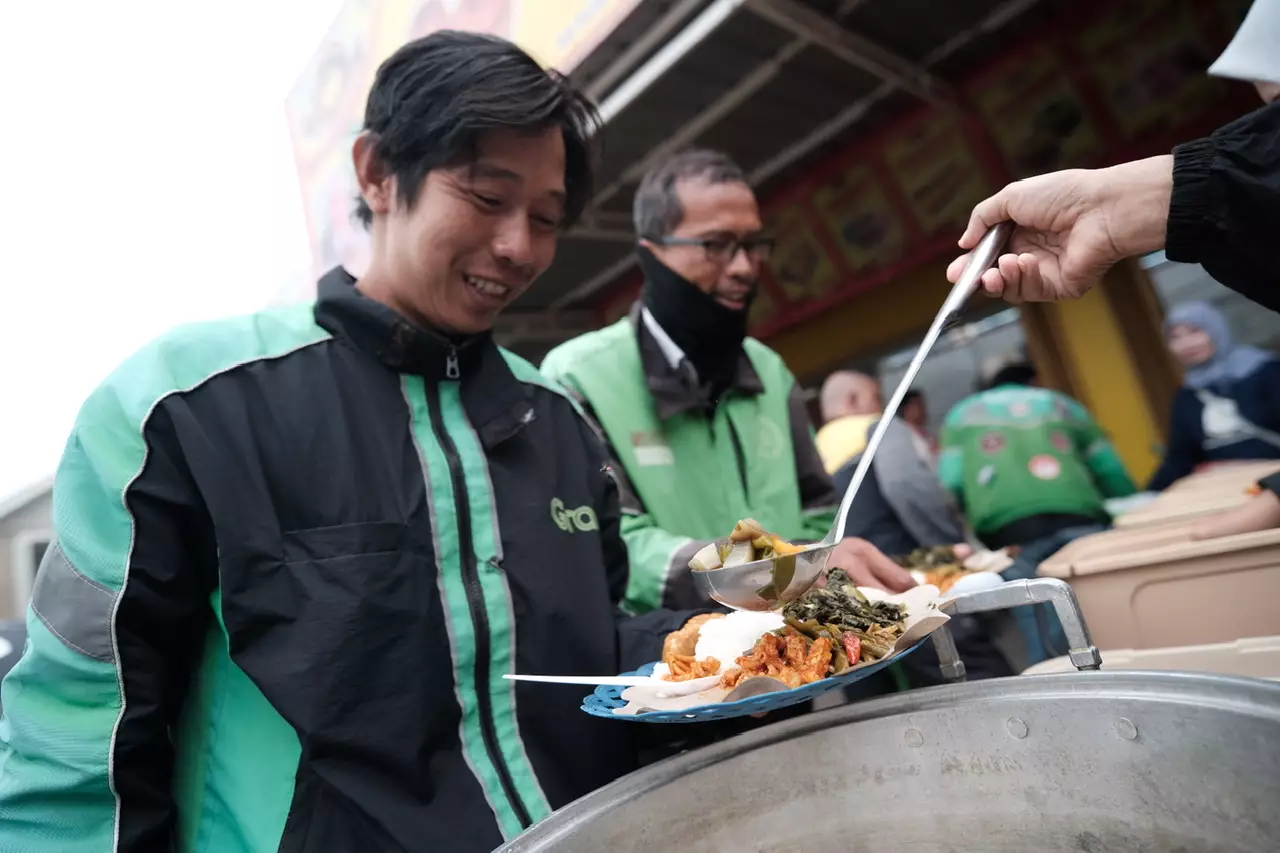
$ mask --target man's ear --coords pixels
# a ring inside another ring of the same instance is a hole
[[[378,138],[375,133],[366,130],[359,134],[353,145],[353,164],[361,195],[374,215],[384,215],[390,212],[393,206],[395,189],[395,178],[387,173],[385,166],[378,153]]]

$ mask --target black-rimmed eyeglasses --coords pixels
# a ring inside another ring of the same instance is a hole
[[[655,244],[665,246],[700,246],[704,249],[707,259],[719,263],[729,263],[736,257],[739,251],[744,251],[750,259],[758,261],[767,261],[776,241],[771,237],[756,236],[745,238],[726,236],[705,237],[699,238],[666,236],[649,239]]]

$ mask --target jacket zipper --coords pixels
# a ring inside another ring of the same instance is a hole
[[[740,436],[726,412],[726,422],[729,429],[738,468],[738,472],[744,496],[747,501],[747,505],[750,505],[750,497],[748,485],[745,455]]]
[[[487,753],[497,772],[504,792],[523,828],[532,826],[530,813],[517,792],[510,770],[501,752],[494,724],[490,691],[490,631],[486,605],[480,583],[472,535],[469,499],[463,468],[454,442],[444,426],[437,389],[428,387],[426,393],[430,423],[446,459],[453,488],[458,529],[463,581],[475,630],[476,656],[474,672],[477,687],[476,696],[482,737]],[[451,349],[446,361],[446,375],[456,374],[458,370],[456,351]]]

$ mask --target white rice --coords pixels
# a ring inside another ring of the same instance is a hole
[[[749,653],[762,634],[782,628],[785,623],[780,612],[770,612],[733,611],[724,618],[707,620],[700,628],[694,656],[700,661],[712,656],[721,663],[717,675],[735,667],[737,657]],[[652,678],[662,680],[670,671],[667,664],[660,662],[655,666]]]
[[[734,611],[722,619],[709,620],[701,626],[694,656],[699,660],[714,656],[721,664],[721,671],[735,667],[736,658],[749,652],[763,634],[781,628],[785,623],[780,612],[768,612]]]

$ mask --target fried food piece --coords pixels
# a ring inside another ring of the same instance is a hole
[[[680,655],[673,658],[668,664],[670,670],[668,674],[664,676],[664,680],[675,682],[686,681],[707,677],[718,673],[720,668],[720,662],[711,656],[700,661],[691,655]]]
[[[953,563],[939,566],[926,572],[926,583],[936,586],[944,595],[956,582],[970,573],[961,566]]]
[[[700,629],[707,621],[719,618],[724,618],[726,614],[720,613],[711,613],[696,616],[692,618],[680,629],[668,635],[664,642],[662,659],[664,663],[671,664],[673,659],[679,656],[694,656]]]
[[[833,650],[832,641],[825,637],[812,642],[803,658],[793,664],[803,683],[807,684],[819,681],[826,677],[830,668]],[[802,635],[799,639],[804,643]]]
[[[770,633],[762,636],[750,654],[737,658],[738,670],[730,670],[721,681],[721,687],[732,687],[749,677],[768,676],[775,678],[794,688],[818,681],[826,677],[829,671],[832,657],[832,642],[824,636],[810,642],[803,634],[792,632],[784,636]]]

